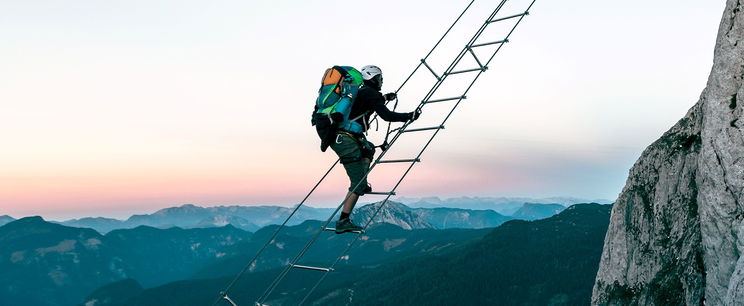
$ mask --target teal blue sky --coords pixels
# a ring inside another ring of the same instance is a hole
[[[323,69],[332,65],[379,65],[385,73],[385,91],[393,91],[469,1],[160,1],[0,1],[0,129],[4,131],[0,178],[0,213],[18,216],[36,214],[51,216],[106,215],[143,211],[186,203],[206,205],[239,204],[290,204],[298,201],[335,158],[320,152],[308,118]],[[539,1],[470,93],[433,146],[398,192],[405,196],[567,196],[614,199],[622,188],[630,168],[643,149],[677,121],[698,99],[712,65],[714,43],[724,1]],[[478,1],[432,61],[436,69],[444,69],[445,60],[460,48],[497,1]],[[329,206],[340,199],[347,183],[339,169],[310,203]],[[423,76],[402,93],[400,111],[408,111],[419,102],[429,79]],[[386,170],[372,177],[373,188],[389,188],[397,170]],[[425,112],[418,124],[431,126],[441,119],[441,111]],[[416,142],[401,144],[400,158],[414,151]],[[370,139],[379,143],[381,134],[372,132]]]

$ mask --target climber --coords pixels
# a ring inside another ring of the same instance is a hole
[[[374,111],[384,120],[392,122],[404,122],[417,120],[421,113],[420,109],[407,113],[399,113],[391,111],[386,107],[385,102],[397,99],[396,93],[381,94],[381,90],[383,81],[381,69],[376,66],[368,65],[361,69],[363,83],[353,103],[349,117],[362,127],[362,133],[356,133],[342,129],[338,129],[335,141],[329,145],[339,157],[350,180],[351,186],[343,204],[343,208],[339,219],[336,223],[335,232],[339,234],[349,232],[361,231],[362,227],[354,224],[349,217],[360,196],[371,191],[371,188],[367,182],[366,175],[374,156],[375,146],[367,140],[364,134],[369,126],[369,118]]]

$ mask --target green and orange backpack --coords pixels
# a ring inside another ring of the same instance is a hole
[[[363,133],[363,127],[352,118],[349,118],[351,109],[360,87],[363,83],[363,79],[361,73],[355,68],[348,66],[334,66],[325,71],[319,91],[312,117],[312,122],[321,140],[321,151],[325,152],[328,147],[335,138],[338,130],[343,130],[354,133]]]

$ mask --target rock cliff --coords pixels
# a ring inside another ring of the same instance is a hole
[[[699,100],[679,122],[646,149],[631,170],[625,186],[614,206],[599,269],[593,291],[592,305],[626,305],[631,304],[654,305],[742,305],[744,298],[744,235],[744,106],[744,0],[727,0],[715,47],[714,64],[706,87]]]

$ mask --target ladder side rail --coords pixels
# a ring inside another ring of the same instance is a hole
[[[346,248],[336,259],[330,267],[332,269],[334,268],[360,238],[360,236],[357,236],[348,243]],[[392,195],[388,195],[381,203],[377,210],[373,214],[365,224],[363,228],[366,229],[389,200]],[[299,305],[303,305],[304,303],[329,273],[325,272],[312,288],[308,292],[300,303]],[[412,161],[407,169],[391,191],[395,191],[411,170],[416,163]],[[437,135],[440,130],[436,130],[424,146],[415,159],[419,159]],[[440,125],[444,125],[458,107],[462,99],[459,99]],[[463,95],[467,94],[472,87],[484,71],[479,71],[465,91]],[[521,16],[519,20],[515,24],[507,35],[507,39],[511,35],[526,14]],[[492,54],[487,63],[490,63],[501,48],[501,45]],[[527,13],[536,0],[533,0],[526,11]]]
[[[293,264],[295,264],[310,247],[314,242],[319,234],[323,232],[328,223],[333,219],[342,206],[342,203],[334,212],[324,225],[303,248],[300,253],[280,274],[270,285],[261,297],[259,298],[258,303],[263,303],[266,298],[270,295],[278,284],[286,275],[290,271]],[[457,18],[426,56],[424,59],[428,58],[445,37],[470,7],[475,0],[471,0],[471,1],[462,13]],[[380,156],[379,156],[364,176],[365,179],[368,174],[372,172],[376,165],[380,163],[381,159],[388,150],[381,152]],[[421,61],[414,70],[399,88],[396,93],[403,87],[425,62]],[[507,0],[502,0],[496,10],[489,16],[488,20],[492,19],[493,17],[504,4]],[[390,149],[395,141],[404,129],[400,129],[394,138],[389,142],[388,151]],[[441,77],[434,86],[437,87],[444,81],[444,77]],[[432,94],[437,90],[433,87],[428,95]],[[478,31],[479,35],[484,29],[483,25]],[[462,59],[462,53],[457,57]],[[469,44],[478,37],[474,37]],[[345,202],[348,198],[348,194],[344,200]],[[420,108],[423,103],[420,103],[419,106]],[[403,124],[408,125],[409,123]]]
[[[532,0],[530,4],[523,14],[519,18],[508,34],[505,36],[504,40],[508,40],[516,28],[521,22],[524,18],[526,16],[529,14],[529,11],[534,4],[536,0]],[[503,44],[501,44],[494,52],[486,63],[485,66],[487,66],[493,59],[503,46]],[[471,84],[471,88],[473,86],[472,82]],[[470,87],[468,87],[469,91]]]
[[[274,238],[277,236],[280,231],[288,222],[291,218],[299,209],[325,178],[332,169],[338,164],[339,160],[336,161],[321,179],[295,208],[280,226],[275,230],[270,239],[266,242],[249,263],[244,266],[240,272],[236,276],[220,294],[220,296],[212,305],[216,305],[227,293],[257,259]],[[423,59],[427,59],[435,50],[473,4],[475,0],[471,0],[469,4],[466,7],[449,27],[442,36]],[[419,63],[399,87],[395,92],[399,92],[407,83],[420,67],[422,63]]]
[[[316,233],[296,257],[291,264],[286,267],[280,275],[265,292],[259,300],[259,304],[270,295],[292,267],[305,253],[324,230],[343,205],[344,204],[340,204],[331,216]],[[500,10],[503,6],[506,0],[502,0],[498,7],[496,8],[486,21],[471,39],[470,41],[451,64],[446,71],[451,72],[468,51],[470,45],[476,41],[489,24],[488,20],[491,20]],[[414,161],[396,184],[392,191],[386,197],[380,206],[367,223],[364,228],[366,228],[377,214],[387,202],[397,188],[410,171],[415,163]],[[439,132],[438,128],[414,160],[419,160],[420,157]],[[436,82],[434,86],[427,95],[431,97],[443,82],[448,74],[445,74],[443,78]],[[366,178],[376,165],[381,163],[382,158],[387,151],[383,151],[364,176]],[[442,127],[463,99],[459,99],[440,126]],[[393,139],[390,143],[390,148],[400,135],[404,133],[405,129],[404,127],[398,131]],[[480,70],[463,95],[467,93],[484,70]],[[519,20],[513,27],[507,36],[511,35],[516,27],[524,16],[521,16]],[[353,244],[360,237],[356,236],[348,245],[347,250],[351,248]],[[503,45],[499,47],[490,58],[486,65],[491,61]],[[341,254],[331,267],[332,269],[344,254]],[[326,271],[319,281],[322,281],[328,272]],[[422,107],[425,103],[421,102],[418,107]],[[409,121],[403,125],[406,126],[411,123]],[[533,0],[530,7],[534,4],[535,0]],[[313,288],[317,288],[318,282]],[[344,201],[349,198],[347,196]]]
[[[306,243],[303,247],[297,254],[274,279],[269,285],[258,299],[256,303],[263,304],[268,297],[286,276],[293,267],[304,255],[310,248],[332,220],[338,212],[343,207],[343,201],[334,211],[331,215],[313,235]],[[348,194],[344,201],[348,198]]]
[[[501,0],[499,4],[492,12],[486,20],[471,38],[466,45],[449,65],[441,77],[424,97],[421,101],[425,101],[431,98],[441,86],[447,78],[449,74],[457,65],[467,53],[468,46],[472,45],[480,36],[485,30],[488,25],[487,21],[491,19],[498,14],[505,4],[507,0]],[[423,103],[420,103],[418,108],[422,107]]]
[[[463,15],[467,12],[474,2],[476,0],[472,0],[467,6],[450,26],[434,46],[427,54],[423,59],[424,60],[428,59],[429,57],[449,33],[452,29],[459,21]],[[415,68],[404,81],[395,91],[396,94],[401,90],[418,70],[421,66],[423,62],[419,62]]]
[[[292,265],[297,263],[308,250],[333,219],[343,206],[343,203],[349,198],[350,194],[347,195],[342,202],[334,211],[331,215],[308,241],[300,251],[280,273],[259,298],[256,302],[262,304],[268,297],[288,273],[291,269]],[[364,180],[380,162],[385,155],[389,150],[381,152],[369,169],[353,189],[358,188]],[[391,148],[400,135],[400,132],[394,136],[390,143]],[[406,126],[411,123],[408,122],[403,125]]]
[[[414,69],[395,91],[397,95],[402,89],[425,62],[431,55],[452,29],[459,21],[472,5],[475,0],[471,0],[471,1],[456,19],[450,26],[442,36],[422,60],[418,63]],[[391,133],[391,125],[392,124],[388,123],[385,140],[387,140],[388,135]],[[393,107],[393,111],[397,110],[398,103],[397,98]],[[372,121],[376,120],[378,116],[376,112],[371,120]],[[384,104],[387,105],[389,101],[385,101]]]
[[[230,281],[223,291],[220,292],[219,297],[211,304],[214,306],[227,296],[229,291],[245,273],[256,261],[259,257],[277,236],[279,232],[283,229],[292,217],[314,192],[341,160],[337,159],[306,195],[303,199],[293,210],[280,226],[274,231],[272,235],[257,252],[248,264],[244,265],[237,275]]]
[[[331,216],[306,244],[297,256],[281,272],[264,292],[258,300],[258,303],[263,303],[288,273],[292,267],[307,251],[335,216],[344,204],[340,204]],[[491,13],[487,19],[476,32],[466,46],[471,45],[482,33],[488,25],[487,21],[492,19],[503,7],[507,0],[502,0],[495,10]],[[380,162],[385,154],[393,145],[399,137],[406,130],[403,128],[398,131],[389,144],[388,150],[382,152],[364,176],[365,179]],[[427,94],[427,99],[431,97],[445,80],[447,75],[445,73],[442,78],[437,81]],[[467,52],[467,46],[458,55],[448,68],[447,71],[451,71],[464,56]],[[421,107],[424,103],[420,102],[418,107]],[[344,198],[344,202],[348,199],[349,195]],[[410,122],[404,124],[406,127]],[[385,198],[387,199],[392,195],[389,195]],[[438,129],[435,134],[439,132]],[[401,179],[398,184],[403,180]],[[361,184],[360,181],[357,185]]]

